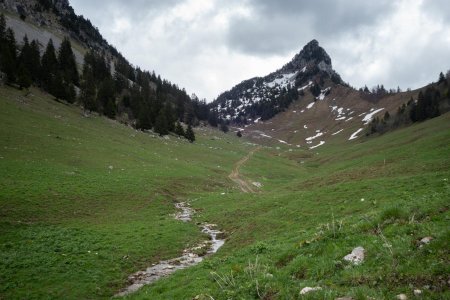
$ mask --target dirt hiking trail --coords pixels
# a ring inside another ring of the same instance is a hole
[[[255,187],[253,187],[251,183],[249,183],[240,177],[240,170],[241,166],[247,162],[253,154],[261,148],[259,145],[258,147],[252,150],[244,157],[236,163],[232,171],[229,175],[229,179],[236,183],[239,187],[242,192],[247,193],[254,193],[256,192]]]

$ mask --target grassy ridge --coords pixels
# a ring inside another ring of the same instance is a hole
[[[0,192],[0,298],[55,298],[78,299],[107,298],[125,284],[127,275],[163,258],[174,257],[186,246],[203,238],[196,226],[175,221],[172,217],[174,200],[189,200],[197,210],[196,220],[216,223],[227,232],[227,243],[217,254],[195,267],[181,271],[130,296],[134,299],[191,299],[198,295],[210,296],[216,299],[301,299],[299,292],[304,286],[321,286],[323,290],[306,296],[313,299],[331,299],[345,295],[360,299],[370,296],[377,299],[392,298],[401,292],[411,296],[414,288],[422,289],[426,299],[448,298],[449,250],[448,210],[450,195],[450,114],[376,138],[336,142],[311,151],[265,148],[255,153],[241,169],[243,178],[262,183],[263,187],[258,194],[243,194],[227,177],[235,163],[254,147],[234,137],[203,129],[197,132],[197,142],[192,144],[173,138],[163,140],[97,116],[85,118],[77,108],[57,103],[35,90],[32,95],[5,88],[0,90]],[[366,261],[360,266],[350,266],[341,259],[358,245],[366,248]],[[418,241],[426,235],[434,238],[429,245],[419,247]]]

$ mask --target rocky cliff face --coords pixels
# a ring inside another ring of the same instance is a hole
[[[57,25],[55,18],[52,18],[52,14],[55,14],[59,16],[63,16],[70,13],[74,11],[67,0],[42,1],[34,0],[3,0],[0,4],[0,8],[13,14],[19,15],[21,19],[30,21],[40,26],[53,26]]]
[[[288,63],[278,70],[264,77],[257,77],[242,82],[228,91],[221,94],[213,104],[212,108],[217,110],[220,117],[238,123],[250,123],[255,121],[268,119],[287,108],[291,102],[297,100],[307,90],[311,89],[317,98],[322,93],[329,92],[329,86],[326,90],[326,82],[331,82],[335,84],[341,84],[343,83],[340,77],[332,68],[331,59],[324,49],[319,44],[316,40],[312,40]]]

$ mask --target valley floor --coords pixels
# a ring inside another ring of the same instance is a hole
[[[197,128],[197,141],[192,144],[173,136],[161,138],[95,115],[86,116],[76,107],[56,102],[33,88],[30,93],[0,87],[0,299],[108,299],[126,286],[129,275],[159,261],[179,256],[183,249],[196,245],[206,237],[196,227],[197,222],[216,223],[226,234],[226,243],[218,252],[194,267],[179,271],[126,297],[136,299],[331,299],[347,296],[356,299],[393,299],[402,292],[412,299],[419,289],[423,299],[449,299],[450,113],[379,137],[363,138],[350,143],[330,143],[314,150],[262,147],[253,153],[257,146],[237,137],[207,128]],[[188,201],[196,212],[193,222],[187,223],[174,219],[175,202]],[[342,259],[357,247],[365,248],[365,260],[358,266]],[[304,295],[299,292],[306,287],[322,288]],[[429,243],[421,241],[430,236]]]

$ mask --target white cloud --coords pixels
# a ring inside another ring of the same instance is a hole
[[[450,43],[442,38],[449,36],[450,28],[439,19],[432,18],[423,13],[422,1],[402,1],[397,3],[394,11],[375,24],[349,33],[341,39],[331,45],[331,53],[335,52],[339,60],[334,59],[335,66],[345,80],[356,86],[362,86],[367,83],[369,87],[381,83],[393,88],[399,85],[404,88],[409,87],[416,88],[437,79],[438,73],[450,67],[449,55],[444,55],[445,51],[450,53]]]
[[[344,80],[355,86],[383,84],[388,87],[416,88],[436,79],[439,72],[450,68],[450,28],[445,6],[450,7],[444,0],[438,5],[429,5],[432,0],[390,1],[382,1],[376,4],[350,0],[328,1],[296,1],[284,0],[280,2],[245,0],[185,0],[157,1],[129,0],[125,3],[118,0],[100,1],[72,0],[75,10],[91,19],[108,41],[120,51],[134,64],[157,73],[193,93],[211,100],[240,81],[256,76],[263,76],[282,66],[310,40],[316,38],[332,58],[333,64]],[[332,12],[325,10],[331,6]],[[95,8],[101,6],[101,11]]]

